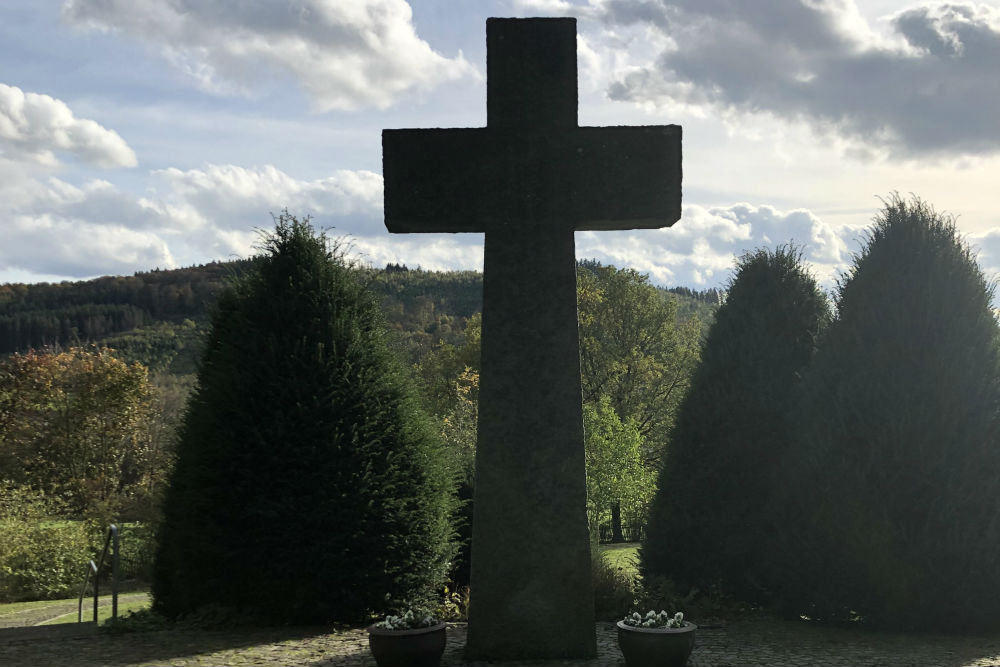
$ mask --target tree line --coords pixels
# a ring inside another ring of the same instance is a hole
[[[138,331],[169,328],[190,321],[203,327],[208,320],[209,310],[227,281],[236,278],[253,266],[253,258],[168,270],[161,270],[75,282],[27,284],[17,283],[0,284],[0,356],[50,346],[84,345]],[[441,340],[452,344],[460,340],[467,319],[482,309],[482,274],[474,271],[441,272],[412,269],[400,264],[389,264],[382,269],[354,266],[360,280],[378,296],[389,327],[397,333],[398,344],[412,363]],[[702,317],[720,302],[721,294],[713,289],[698,292],[682,286],[661,290],[678,296],[682,315]]]

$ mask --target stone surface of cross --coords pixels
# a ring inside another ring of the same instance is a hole
[[[680,219],[681,128],[675,125],[639,127],[577,127],[576,23],[574,19],[487,19],[487,128],[383,130],[384,221],[390,232],[485,232],[482,349],[472,548],[471,606],[466,655],[479,659],[590,657],[596,652],[587,516],[576,290],[574,231],[665,227]]]

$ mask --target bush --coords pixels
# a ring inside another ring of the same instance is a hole
[[[454,550],[449,517],[455,506],[454,485],[439,441],[419,407],[408,377],[390,352],[381,311],[371,295],[356,281],[338,249],[308,224],[284,213],[250,273],[232,283],[219,297],[198,378],[180,434],[176,466],[166,496],[153,584],[154,609],[171,619],[209,605],[238,610],[266,622],[315,623],[362,621],[391,600],[429,598],[444,581]]]
[[[647,534],[640,551],[643,577],[671,579],[680,589],[716,590],[754,603],[768,597],[765,575],[772,547],[769,508],[777,468],[793,444],[790,434],[791,415],[801,373],[810,361],[819,333],[829,320],[828,301],[801,263],[801,253],[791,246],[749,253],[740,258],[724,304],[719,309],[702,348],[701,360],[678,414],[650,512]]]
[[[1000,573],[995,564],[1000,549],[1000,454],[998,325],[991,309],[993,290],[950,220],[917,198],[908,201],[893,196],[880,213],[854,266],[838,287],[836,315],[804,385],[800,447],[786,469],[786,494],[774,507],[781,517],[782,556],[776,559],[783,608],[790,613],[839,620],[860,617],[873,624],[896,629],[970,630],[1000,628]]]
[[[592,569],[592,577],[595,599],[595,617],[600,620],[618,620],[635,609],[638,582],[635,573],[624,567],[615,565],[609,562],[599,550],[593,548],[591,557]]]
[[[136,522],[119,525],[119,576],[122,581],[152,582],[152,571],[156,547],[156,537],[155,526],[147,523]]]
[[[8,484],[0,484],[0,601],[7,602],[71,597],[77,594],[86,571],[86,562],[95,557],[97,536],[86,522],[55,519],[61,506],[56,500],[29,489]]]

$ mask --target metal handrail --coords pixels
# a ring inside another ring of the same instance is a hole
[[[94,583],[93,592],[93,621],[96,625],[98,620],[99,570],[103,564],[108,552],[109,546],[112,546],[112,578],[111,582],[112,588],[112,618],[117,620],[119,565],[119,530],[115,524],[111,524],[101,553],[96,564],[94,560],[89,561],[86,575],[82,585],[78,601],[78,622],[82,622],[82,605],[88,584],[93,576]]]

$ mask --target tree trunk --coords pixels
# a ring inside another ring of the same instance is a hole
[[[611,507],[612,517],[612,543],[620,543],[625,542],[622,530],[621,511],[620,502],[614,502]]]

